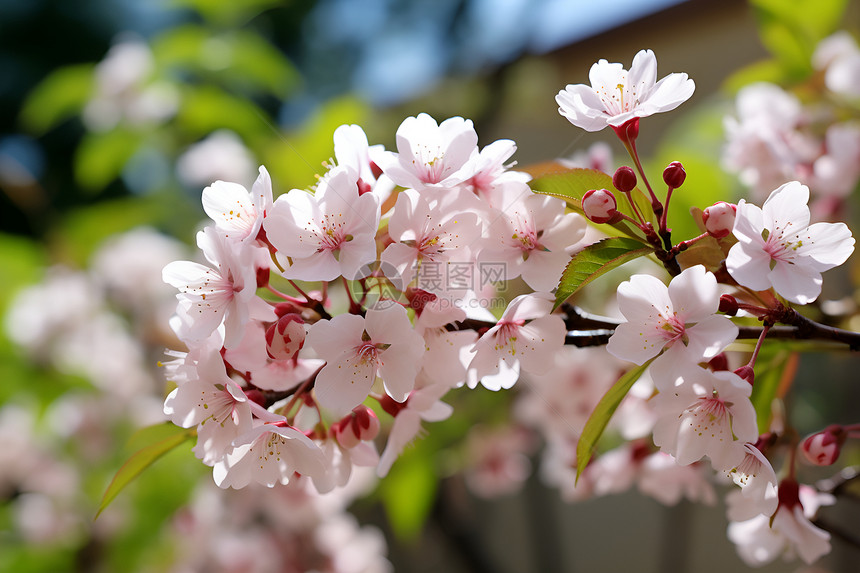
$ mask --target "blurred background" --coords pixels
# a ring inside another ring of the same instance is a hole
[[[740,86],[762,79],[789,86],[815,79],[812,54],[817,42],[842,27],[857,35],[860,19],[857,1],[703,0],[332,0],[279,2],[272,0],[0,0],[0,376],[0,571],[440,571],[717,571],[745,566],[726,537],[724,507],[679,503],[669,508],[636,492],[567,503],[539,477],[536,437],[505,434],[513,396],[476,391],[407,453],[380,487],[371,480],[323,501],[310,494],[260,489],[221,492],[187,446],[173,450],[128,487],[95,522],[93,518],[110,479],[131,453],[158,437],[161,408],[166,386],[158,363],[176,342],[167,327],[175,290],[161,283],[161,268],[170,261],[189,258],[201,219],[200,191],[217,178],[250,186],[261,163],[270,171],[277,193],[312,185],[332,155],[332,132],[343,123],[360,124],[371,142],[393,148],[395,131],[403,118],[426,111],[439,121],[457,115],[473,119],[482,146],[501,138],[516,140],[519,166],[581,154],[612,168],[622,163],[624,150],[610,132],[584,133],[559,116],[553,96],[568,83],[588,83],[588,68],[601,57],[628,66],[637,50],[650,47],[658,56],[659,76],[684,70],[696,81],[696,94],[679,111],[643,120],[639,147],[652,171],[680,159],[689,173],[684,191],[672,205],[676,220],[717,200],[741,197],[747,189],[720,161],[726,141],[723,121]],[[810,387],[809,400],[797,407],[797,429],[812,431],[831,421],[856,422],[860,392],[836,385],[859,365],[850,356],[803,358],[797,388]],[[475,450],[499,441],[515,444],[530,470],[489,500],[467,480]],[[860,549],[838,540],[818,571],[857,571]],[[848,504],[829,516],[857,539],[858,507]],[[850,269],[836,280],[838,295],[852,294]],[[675,229],[687,238],[698,233],[691,221]],[[826,371],[830,394],[815,392]],[[764,571],[798,570],[779,561]],[[856,223],[856,209],[847,206],[843,215]]]

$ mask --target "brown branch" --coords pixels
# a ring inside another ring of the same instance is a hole
[[[790,308],[784,308],[776,319],[783,325],[771,327],[767,335],[768,339],[795,340],[808,340],[829,341],[847,345],[850,350],[860,350],[860,333],[841,329],[822,324],[805,317]],[[565,303],[560,306],[565,324],[568,331],[565,340],[565,344],[580,347],[605,345],[621,321],[589,313],[571,304]],[[494,326],[497,323],[473,319],[447,324],[447,330],[474,330],[480,333]],[[738,339],[755,340],[760,337],[763,328],[756,326],[740,326]]]

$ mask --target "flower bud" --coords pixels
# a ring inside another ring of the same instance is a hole
[[[737,207],[733,204],[720,201],[711,206],[706,208],[703,212],[703,219],[707,232],[715,238],[722,238],[727,236],[732,232],[734,224]]]
[[[293,313],[289,313],[282,316],[267,329],[266,334],[267,353],[272,359],[281,360],[287,360],[293,357],[303,346],[305,339],[304,321],[300,315]]]
[[[380,428],[380,423],[376,415],[371,409],[364,405],[359,405],[353,409],[351,413],[332,425],[332,430],[338,443],[343,447],[348,449],[354,447],[362,441],[369,441],[375,439],[379,432]]]
[[[808,461],[815,465],[823,466],[832,465],[838,458],[845,440],[847,436],[845,431],[840,425],[832,425],[824,430],[810,436],[803,441],[801,446],[801,450]]]
[[[734,370],[734,373],[743,379],[747,381],[750,385],[754,385],[754,372],[753,368],[747,365],[744,365]]]
[[[267,267],[256,267],[256,280],[257,288],[265,288],[269,283],[270,273],[270,269]]]
[[[672,161],[665,169],[663,173],[663,181],[671,188],[676,189],[682,186],[686,178],[686,173],[681,163],[677,161]]]
[[[729,316],[735,316],[739,310],[739,306],[737,300],[733,296],[726,294],[720,295],[719,304],[719,311]]]
[[[596,223],[616,222],[619,218],[617,210],[617,203],[613,194],[604,188],[599,190],[590,190],[582,197],[582,207],[586,217],[590,220]]]
[[[613,186],[621,192],[630,192],[636,187],[637,181],[636,175],[632,168],[628,166],[622,166],[618,168],[613,176]]]

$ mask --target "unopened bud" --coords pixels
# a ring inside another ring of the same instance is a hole
[[[707,232],[715,238],[722,238],[727,236],[732,232],[734,225],[737,207],[733,204],[720,201],[711,206],[706,208],[703,212],[703,219]]]
[[[353,409],[351,413],[346,416],[336,423],[332,425],[332,430],[339,444],[343,447],[348,449],[354,447],[362,441],[369,441],[375,439],[379,432],[380,428],[380,424],[376,415],[371,409],[364,405],[359,405]]]
[[[614,222],[618,220],[617,203],[613,194],[609,191],[605,189],[590,190],[582,197],[582,207],[586,217],[590,220],[596,223],[601,223]]]
[[[737,300],[733,296],[726,294],[720,295],[719,304],[719,311],[729,316],[735,316],[739,310],[739,306]]]
[[[622,166],[618,168],[613,176],[613,186],[621,192],[630,192],[636,187],[637,181],[636,175],[632,168],[628,166]]]
[[[266,334],[267,353],[272,359],[281,360],[291,359],[303,346],[305,339],[304,321],[300,315],[293,313],[283,315],[267,329]]]
[[[677,161],[672,161],[665,169],[663,173],[663,180],[671,188],[676,189],[682,186],[686,178],[686,173],[681,163]]]
[[[806,459],[815,465],[824,466],[832,465],[838,458],[847,435],[844,429],[838,425],[832,425],[824,430],[808,437],[802,442],[801,449]]]
[[[743,379],[747,381],[750,385],[754,385],[754,372],[753,368],[747,365],[744,365],[735,370],[734,373]]]

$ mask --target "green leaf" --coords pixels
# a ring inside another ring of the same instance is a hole
[[[529,185],[535,192],[554,196],[565,200],[572,209],[582,214],[581,198],[591,189],[604,189],[613,190],[612,177],[598,170],[583,168],[566,168],[554,162],[549,162],[524,169],[534,176]],[[642,191],[637,188],[630,192],[639,211],[646,219],[656,225],[657,221],[652,211],[650,202]],[[625,221],[610,225],[627,237],[642,238],[642,233]],[[621,192],[614,192],[617,200],[617,210],[636,220],[638,220],[629,204]]]
[[[161,457],[194,437],[197,433],[193,429],[183,429],[179,432],[143,447],[133,454],[117,472],[105,492],[94,519],[98,517],[126,486]],[[161,430],[153,433],[158,435]]]
[[[555,307],[559,306],[568,298],[598,277],[628,261],[653,253],[654,248],[639,240],[622,237],[615,237],[601,240],[584,248],[573,256],[563,272],[557,289]]]
[[[116,129],[111,131],[102,133],[90,133],[85,136],[78,148],[75,159],[75,175],[78,182],[84,189],[92,193],[97,193],[101,191],[121,174],[125,166],[137,150],[141,141],[140,134],[120,129]]]
[[[763,433],[769,430],[773,401],[777,396],[781,381],[786,374],[793,375],[792,369],[796,369],[798,357],[796,353],[779,345],[771,345],[764,346],[759,355],[756,366],[755,381],[750,399],[755,409],[759,433]]]
[[[60,68],[52,72],[29,94],[23,106],[20,117],[25,128],[37,135],[41,135],[61,122],[80,113],[91,96],[93,84],[93,65],[85,64]]]
[[[203,137],[219,129],[227,129],[235,132],[248,144],[265,134],[277,129],[268,115],[248,99],[235,96],[215,86],[204,86],[195,88],[189,87],[183,95],[183,103],[176,118],[179,125],[195,137]]]
[[[645,363],[625,373],[607,392],[601,399],[587,421],[577,444],[577,480],[591,459],[595,446],[602,435],[609,421],[617,408],[630,389],[648,367],[653,360],[653,358]]]

